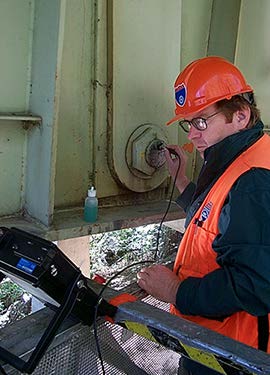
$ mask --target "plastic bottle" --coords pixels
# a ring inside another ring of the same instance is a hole
[[[87,222],[94,222],[97,220],[98,208],[98,200],[96,196],[96,191],[93,185],[88,191],[88,195],[85,200],[84,213],[84,220]]]

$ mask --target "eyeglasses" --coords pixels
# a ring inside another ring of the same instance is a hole
[[[207,120],[220,113],[222,111],[218,111],[205,118],[198,117],[191,120],[182,120],[178,123],[184,131],[188,133],[190,130],[191,126],[192,126],[197,129],[197,130],[202,131],[206,130],[208,125],[207,124]]]

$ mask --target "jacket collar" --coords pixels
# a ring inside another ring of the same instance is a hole
[[[209,189],[225,170],[236,158],[239,155],[247,149],[263,135],[263,125],[262,121],[258,121],[255,126],[250,129],[245,130],[229,136],[221,141],[205,150],[205,158],[204,163],[198,178],[196,190],[193,197],[193,201],[206,190],[208,191]]]

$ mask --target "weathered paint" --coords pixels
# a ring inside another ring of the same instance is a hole
[[[232,60],[242,69],[251,85],[255,87],[259,106],[262,110],[262,117],[269,125],[269,42],[269,1],[211,0],[173,0],[169,6],[162,1],[116,1],[112,8],[116,25],[112,24],[107,28],[108,3],[111,8],[113,2],[104,0],[12,0],[0,1],[1,61],[0,111],[32,111],[43,118],[42,126],[23,130],[21,122],[0,121],[1,142],[0,167],[2,174],[0,216],[28,211],[35,220],[47,225],[57,223],[59,217],[69,221],[68,217],[62,217],[60,211],[67,208],[76,207],[68,211],[73,224],[68,230],[59,225],[54,233],[58,237],[63,228],[65,238],[80,235],[81,223],[74,219],[73,213],[83,208],[83,199],[90,184],[95,183],[101,205],[119,207],[123,205],[161,200],[168,196],[168,182],[167,178],[158,188],[146,193],[135,193],[124,187],[121,179],[131,178],[127,171],[124,158],[124,150],[128,137],[137,126],[147,121],[157,124],[168,132],[169,142],[184,144],[187,137],[173,125],[167,129],[163,123],[172,116],[174,108],[172,84],[179,70],[192,60],[210,54],[220,54]],[[189,159],[189,175],[198,170],[199,161],[195,157]],[[108,116],[108,96],[114,100],[110,103]],[[112,81],[107,80],[108,69],[111,74]],[[108,43],[112,31],[113,43]],[[112,47],[107,59],[108,46]],[[146,12],[141,13],[143,3]],[[151,219],[151,214],[143,213]],[[108,125],[108,118],[113,120]]]
[[[26,132],[18,122],[10,122],[0,121],[0,159],[1,181],[1,190],[0,209],[1,215],[9,215],[12,213],[20,212],[22,205],[24,186],[24,171],[25,167],[24,150],[26,139]]]
[[[19,111],[23,112],[27,110],[28,100],[28,82],[29,56],[31,52],[32,24],[32,9],[34,5],[34,0],[13,0],[3,1],[0,1],[0,49],[1,53],[0,70],[1,83],[0,88],[0,112]]]
[[[207,55],[215,55],[222,56],[233,62],[235,54],[239,20],[241,0],[215,0],[213,2],[211,19],[209,33],[208,48]]]
[[[58,208],[82,205],[85,196],[89,187],[90,181],[92,182],[94,156],[93,153],[93,91],[94,57],[94,40],[95,2],[85,0],[81,1],[68,1],[64,20],[65,24],[65,34],[63,42],[63,50],[59,99],[59,120],[56,165],[55,190],[55,207]]]
[[[267,0],[254,1],[250,0],[241,1],[241,9],[235,62],[245,74],[249,83],[254,87],[258,106],[261,110],[262,117],[265,123],[270,127],[270,108],[269,104],[270,100],[270,52],[269,35],[270,13],[270,2]]]
[[[80,237],[99,233],[141,226],[153,223],[160,223],[168,206],[168,201],[160,201],[158,202],[149,202],[145,204],[135,204],[131,206],[126,205],[120,208],[115,205],[115,207],[99,208],[98,213],[98,220],[94,223],[88,223],[83,220],[83,209],[81,208],[60,211],[55,213],[54,221],[52,225],[49,229],[45,226],[38,222],[34,222],[28,218],[16,217],[5,218],[1,219],[1,226],[9,227],[13,226],[51,240],[63,240],[76,237]],[[166,216],[166,220],[175,220],[185,218],[185,212],[177,206],[173,201],[169,211]]]
[[[173,83],[179,71],[179,64],[181,29],[181,1],[175,0],[166,3],[162,0],[152,0],[136,2],[125,0],[109,2],[110,6],[108,10],[109,21],[108,30],[109,59],[108,64],[108,76],[111,89],[109,93],[109,140],[110,144],[108,148],[109,156],[108,160],[111,171],[120,184],[128,187],[137,185],[137,191],[148,191],[159,185],[153,181],[153,187],[150,180],[137,177],[131,173],[126,161],[125,152],[129,138],[134,131],[141,125],[149,123],[162,127],[170,143],[177,141],[177,127],[166,127],[165,123],[171,117],[174,108],[172,93]],[[145,149],[150,142],[146,138]]]
[[[42,116],[42,125],[37,128],[32,128],[28,133],[27,161],[26,172],[25,207],[28,214],[39,220],[46,225],[51,224],[54,204],[55,152],[58,120],[59,84],[60,67],[62,47],[63,31],[63,23],[65,11],[65,1],[56,0],[45,2],[41,0],[36,0],[35,3],[33,44],[32,55],[31,91],[29,103],[29,110]]]
[[[0,112],[26,112],[28,108],[29,81],[29,57],[31,53],[32,23],[33,21],[32,16],[34,4],[34,0],[11,0],[9,1],[0,1],[0,48],[1,52],[0,67]],[[9,215],[20,212],[24,201],[24,187],[25,181],[24,176],[26,141],[26,134],[20,122],[0,120],[0,155],[1,189],[0,216]]]

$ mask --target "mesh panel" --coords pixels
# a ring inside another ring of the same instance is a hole
[[[168,350],[157,344],[135,334],[119,326],[108,323],[101,320],[98,324],[98,334],[106,375],[119,375],[123,374],[134,375],[143,375],[148,374],[159,375],[163,374],[170,375],[177,374],[179,355],[172,351]],[[98,375],[102,374],[102,368],[97,353],[93,330],[87,326],[80,325],[73,328],[72,334],[69,332],[60,344],[50,349],[42,359],[39,365],[32,374],[36,375]],[[153,304],[158,307],[163,307],[160,303],[148,298],[145,302]],[[17,371],[13,370],[8,374],[16,375],[21,373]]]

